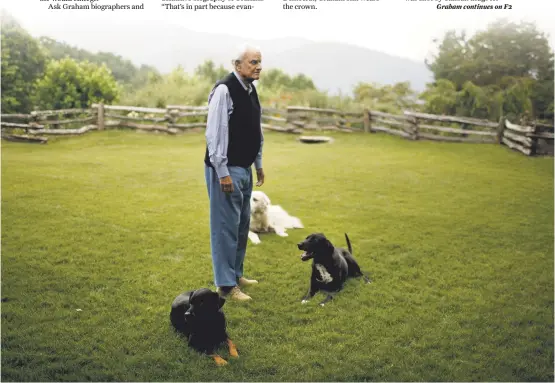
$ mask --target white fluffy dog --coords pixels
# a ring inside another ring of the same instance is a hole
[[[251,213],[250,226],[248,236],[252,243],[257,244],[261,243],[260,239],[257,233],[269,233],[273,232],[282,237],[288,236],[286,229],[300,228],[304,227],[299,219],[291,216],[279,205],[272,205],[268,196],[263,191],[253,191],[251,197]]]

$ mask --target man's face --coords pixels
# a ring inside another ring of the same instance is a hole
[[[261,62],[262,60],[260,52],[253,51],[249,51],[245,53],[245,54],[241,62],[236,65],[236,69],[239,75],[245,79],[251,82],[260,78],[260,73],[262,69]]]

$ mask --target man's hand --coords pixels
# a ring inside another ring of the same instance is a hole
[[[232,179],[230,176],[226,176],[221,178],[220,179],[220,184],[222,192],[228,193],[232,193],[234,190]]]
[[[265,178],[263,169],[261,168],[260,168],[256,170],[257,176],[257,181],[256,186],[259,187],[263,185],[264,183],[264,178]]]

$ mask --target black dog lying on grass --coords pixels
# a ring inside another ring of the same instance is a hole
[[[188,291],[177,296],[174,300],[171,307],[170,318],[172,324],[176,331],[188,338],[188,346],[199,352],[206,354],[212,357],[219,367],[228,364],[223,358],[216,353],[217,349],[223,344],[227,344],[230,357],[237,358],[238,354],[236,347],[228,336],[226,329],[226,321],[224,313],[221,309],[225,302],[224,298],[220,297],[218,293],[212,291],[206,288]]]
[[[301,303],[306,303],[311,298],[320,290],[327,293],[327,297],[319,304],[322,306],[333,298],[333,294],[341,291],[347,278],[361,276],[365,279],[366,283],[370,283],[370,279],[362,271],[352,255],[352,249],[350,241],[346,233],[345,236],[348,247],[348,252],[345,248],[336,247],[321,233],[315,233],[310,235],[303,241],[298,244],[298,249],[304,251],[301,257],[302,262],[313,259],[311,279],[309,291],[303,299]]]

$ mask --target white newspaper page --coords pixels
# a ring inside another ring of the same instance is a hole
[[[554,382],[554,187],[554,92],[555,0],[1,0],[0,129],[1,382],[36,382]]]

